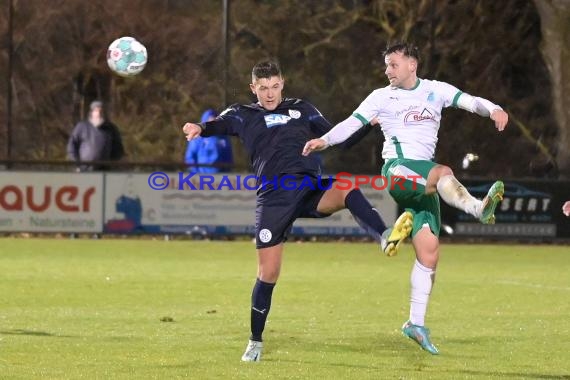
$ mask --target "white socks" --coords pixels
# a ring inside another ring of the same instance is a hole
[[[437,190],[442,199],[448,204],[461,210],[477,218],[481,217],[482,207],[482,201],[474,198],[456,178],[452,175],[447,175],[441,177],[437,183]]]
[[[411,273],[410,320],[413,325],[424,326],[429,298],[432,288],[435,275],[435,270],[424,266],[416,259]],[[473,197],[457,179],[452,175],[447,175],[441,177],[437,183],[437,190],[442,199],[448,204],[478,218],[481,216],[483,202]]]
[[[416,258],[411,274],[411,294],[410,299],[411,303],[410,310],[410,320],[413,325],[424,326],[428,302],[432,287],[435,274],[435,270],[423,266]]]

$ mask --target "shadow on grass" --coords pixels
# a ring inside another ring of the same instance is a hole
[[[302,351],[319,352],[326,352],[330,354],[349,353],[366,355],[371,353],[380,357],[395,357],[405,361],[408,365],[404,368],[395,367],[387,370],[382,364],[351,363],[336,360],[324,362],[314,358],[295,359],[285,358],[280,358],[268,349],[265,361],[277,363],[279,362],[318,365],[322,367],[362,369],[377,371],[381,373],[386,370],[407,373],[412,376],[424,376],[428,378],[435,378],[439,377],[452,379],[469,377],[517,379],[562,380],[570,380],[570,374],[554,374],[526,372],[522,371],[516,372],[503,371],[491,369],[487,371],[470,369],[443,369],[435,363],[443,359],[469,358],[476,360],[481,357],[477,355],[454,355],[450,352],[445,352],[440,356],[434,356],[424,351],[414,342],[396,333],[391,334],[377,334],[373,337],[352,337],[343,341],[297,339],[293,341],[282,338],[275,339],[275,347],[285,351],[294,351],[296,346],[302,346]],[[475,339],[458,339],[453,343],[464,344],[471,344],[479,341]]]
[[[357,364],[352,364],[344,362],[340,363],[340,362],[335,363],[331,362],[324,362],[316,360],[297,359],[299,360],[291,359],[265,358],[262,360],[266,362],[281,363],[287,363],[300,364],[309,365],[307,364],[315,365],[319,367],[335,367],[348,368],[359,369],[376,370],[380,371],[384,369],[383,367],[375,365]]]
[[[469,370],[446,371],[439,369],[424,370],[430,367],[429,365],[416,365],[416,369],[410,369],[409,367],[403,368],[399,368],[399,371],[406,373],[434,378],[433,376],[438,376],[442,378],[450,378],[481,377],[493,379],[500,378],[551,380],[570,380],[570,375],[564,375],[515,372],[485,371]],[[387,370],[383,366],[359,364],[352,364],[344,362],[330,363],[332,362],[325,363],[315,360],[293,360],[272,358],[264,361],[275,362],[293,363],[300,364],[313,364],[322,367],[337,367],[359,369],[376,370],[380,373]],[[391,368],[389,371],[396,370]]]
[[[19,329],[15,329],[13,330],[2,330],[0,331],[0,335],[19,335],[32,336],[45,337],[68,338],[78,338],[78,336],[74,336],[54,334],[43,331],[38,331]]]
[[[276,356],[272,351],[279,350],[294,352],[298,346],[300,352],[321,352],[329,355],[348,354],[376,355],[386,357],[400,355],[407,349],[406,345],[407,343],[405,338],[396,334],[383,334],[372,337],[367,336],[344,338],[342,341],[325,339],[325,340],[305,338],[285,337],[275,337],[272,346],[268,347],[264,361],[271,362],[314,364],[322,367],[360,369],[372,370],[380,372],[386,369],[382,364],[374,363],[350,363],[346,361],[335,362],[327,361],[326,362],[315,359],[291,359]],[[418,349],[419,356],[426,355]],[[409,354],[415,357],[416,354]]]

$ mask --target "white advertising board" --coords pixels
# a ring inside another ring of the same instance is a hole
[[[3,172],[0,176],[0,230],[10,232],[89,232],[96,233],[102,231],[103,211],[103,173],[83,173]]]
[[[140,174],[108,173],[105,182],[105,210],[104,231],[111,233],[186,233],[245,234],[254,232],[256,196],[254,178],[249,174],[206,175],[196,175],[188,180],[193,186],[182,185],[188,173],[163,173],[162,177],[154,173]],[[293,233],[312,235],[364,235],[365,233],[356,223],[348,211],[344,210],[329,217],[321,219],[300,219],[294,224]],[[371,202],[378,210],[387,224],[394,223],[397,210],[396,205],[385,191],[375,190],[367,187],[362,189]],[[152,188],[166,187],[160,191]]]

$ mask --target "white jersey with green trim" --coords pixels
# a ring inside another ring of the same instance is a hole
[[[462,92],[455,87],[447,83],[433,80],[418,79],[415,87],[409,90],[389,86],[374,90],[360,105],[353,114],[365,124],[377,117],[385,137],[382,155],[383,159],[400,158],[405,158],[417,160],[433,160],[438,137],[442,108],[452,106],[457,107],[457,102]]]

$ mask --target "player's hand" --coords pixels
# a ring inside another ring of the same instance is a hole
[[[566,201],[562,208],[563,213],[568,217],[570,217],[570,200],[568,201]]]
[[[307,142],[304,147],[303,150],[302,155],[304,156],[308,156],[311,152],[316,151],[321,151],[327,148],[327,145],[324,139],[319,138],[317,139],[313,139]]]
[[[183,127],[183,131],[186,135],[187,142],[188,141],[189,141],[200,136],[202,129],[199,125],[192,123],[186,123]]]
[[[498,131],[502,131],[505,129],[508,122],[508,113],[502,110],[497,109],[492,112],[490,118],[495,122],[495,126]]]

